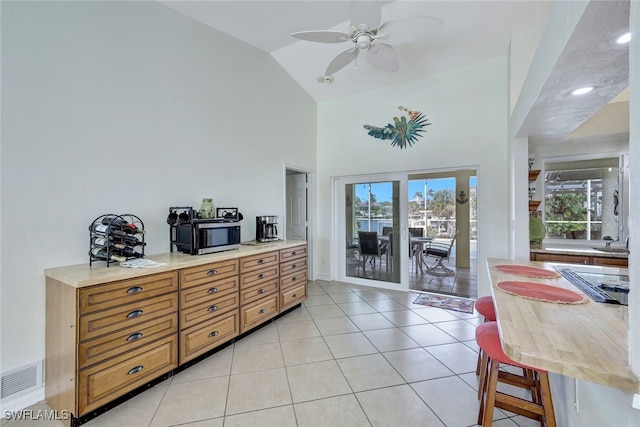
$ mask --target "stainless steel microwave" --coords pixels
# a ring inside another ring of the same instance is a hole
[[[240,242],[241,234],[240,226],[238,221],[222,219],[196,219],[187,223],[177,224],[175,227],[175,232],[172,238],[174,244],[179,251],[193,255],[200,255],[236,249],[241,246]]]

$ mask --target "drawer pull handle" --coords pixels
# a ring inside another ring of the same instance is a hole
[[[262,288],[258,290],[257,293],[260,294],[264,293],[265,291],[265,289],[262,289]]]
[[[143,366],[141,365],[139,365],[133,368],[128,371],[128,375],[131,375],[140,372],[143,368]]]
[[[215,305],[213,305],[209,307],[208,310],[210,312],[215,311],[219,308]]]
[[[266,309],[261,309],[259,312],[259,314],[263,314],[266,313]]]
[[[297,266],[298,265],[294,264],[292,265],[292,269],[296,268]]]
[[[293,256],[297,254],[297,253],[298,252],[294,251],[290,254]]]
[[[212,269],[207,272],[208,277],[209,276],[210,276],[218,274],[218,271],[216,269]]]
[[[142,337],[144,335],[142,334],[143,333],[137,332],[132,334],[128,337],[127,337],[126,341],[133,341],[138,339]]]
[[[212,294],[216,292],[218,292],[218,288],[214,287],[212,288],[210,288],[207,292],[207,293]]]
[[[127,314],[127,318],[134,318],[142,314],[143,312],[143,310],[135,310]]]
[[[291,280],[292,282],[297,280],[297,277],[295,276],[293,276]]]
[[[257,276],[258,279],[262,279],[264,277],[264,273],[263,275],[262,273]]]
[[[218,335],[220,333],[217,330],[212,332],[207,336],[211,337],[214,337]]]
[[[297,293],[294,293],[292,296],[292,298],[296,298],[297,297]]]
[[[136,287],[132,287],[127,290],[126,293],[130,294],[135,293],[141,292],[143,289],[143,288],[139,286],[134,286]]]
[[[259,259],[257,262],[257,264],[263,264],[264,262],[264,260],[263,259]]]

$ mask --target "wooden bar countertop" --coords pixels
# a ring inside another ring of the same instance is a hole
[[[638,393],[640,389],[640,382],[630,368],[628,334],[628,307],[594,302],[587,296],[588,302],[581,304],[562,304],[538,301],[506,293],[497,287],[497,283],[507,280],[533,282],[565,288],[580,294],[585,294],[563,277],[552,279],[540,279],[511,275],[495,270],[493,266],[507,264],[531,266],[554,270],[554,265],[547,263],[489,258],[487,262],[500,334],[505,354],[514,361],[551,372]],[[627,269],[591,266],[579,266],[598,272],[614,274],[618,273],[627,274]]]

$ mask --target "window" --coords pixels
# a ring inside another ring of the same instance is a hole
[[[626,219],[623,213],[623,171],[621,158],[612,157],[610,158],[577,161],[549,162],[545,164],[545,200],[544,219],[548,239],[599,240],[620,240]]]

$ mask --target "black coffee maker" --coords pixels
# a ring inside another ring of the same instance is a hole
[[[278,240],[278,230],[277,232],[278,216],[256,216],[256,242],[269,242]]]

